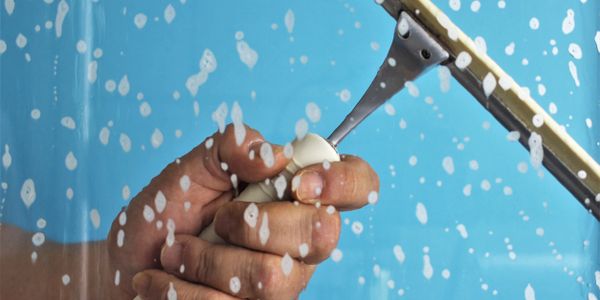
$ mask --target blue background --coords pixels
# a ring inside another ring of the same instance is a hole
[[[183,154],[217,129],[210,116],[221,103],[240,102],[246,122],[273,142],[284,143],[293,139],[296,121],[306,117],[305,106],[312,101],[321,108],[322,120],[309,126],[311,131],[327,136],[361,96],[384,58],[396,23],[373,1],[266,1],[67,1],[70,9],[64,22],[62,36],[57,38],[54,27],[45,29],[45,21],[55,21],[58,1],[18,1],[11,16],[3,6],[0,15],[0,38],[8,47],[0,56],[0,141],[2,155],[8,144],[13,163],[1,169],[2,193],[0,221],[37,232],[36,221],[43,217],[49,225],[41,230],[50,239],[66,243],[104,239],[114,216],[131,198],[122,199],[123,186],[129,186],[132,197],[171,160]],[[519,145],[506,139],[507,132],[453,79],[449,92],[442,92],[437,68],[416,82],[421,94],[415,98],[404,91],[388,102],[396,109],[393,116],[380,109],[342,143],[340,151],[359,155],[371,163],[380,175],[382,186],[378,204],[341,215],[345,222],[339,248],[343,253],[342,261],[322,263],[302,299],[397,299],[402,292],[407,299],[523,299],[525,287],[530,283],[539,299],[586,299],[589,292],[600,294],[593,273],[599,270],[598,224],[545,169],[542,178],[531,165],[524,174],[517,170],[518,163],[529,163],[529,153]],[[600,158],[600,131],[597,124],[588,129],[585,118],[600,124],[600,87],[598,83],[598,55],[593,37],[599,29],[600,8],[597,0],[508,1],[503,10],[493,1],[484,1],[478,13],[470,10],[471,1],[464,0],[458,13],[450,9],[447,1],[435,1],[469,36],[484,36],[490,56],[531,92],[545,109],[552,101],[559,107],[555,118],[596,160]],[[213,51],[219,65],[194,97],[185,87],[186,79],[200,70],[198,64],[205,48]],[[235,33],[242,30],[245,40],[260,56],[252,70],[242,63],[237,52]],[[38,197],[28,210],[21,200],[20,189],[27,177],[33,179]],[[106,80],[118,82],[126,74],[132,88],[126,96],[106,90]],[[560,29],[568,8],[575,12],[576,28],[567,36]],[[428,246],[434,273],[430,280],[422,276],[424,248]],[[417,203],[425,204],[429,222],[421,225],[414,214]],[[98,63],[97,80],[92,85],[87,81],[87,65],[94,60]],[[164,143],[155,150],[149,140],[157,127],[164,135]],[[64,157],[72,150],[79,163],[74,171],[66,170]],[[126,154],[118,143],[121,132],[131,137],[132,150]],[[584,53],[579,61],[567,52],[569,43],[579,43]],[[452,176],[443,171],[442,158],[452,156],[456,169]],[[581,86],[576,87],[567,67],[570,60],[577,65]],[[283,20],[289,9],[295,14],[295,26],[289,34]],[[169,3],[177,13],[171,25],[166,23],[162,14]],[[142,30],[135,27],[134,16],[142,12],[149,18]],[[99,228],[93,228],[89,215],[91,209],[98,209],[101,219]],[[60,124],[64,115],[74,118],[77,128],[71,131]],[[110,129],[109,144],[103,145],[98,137],[103,126]],[[393,248],[399,244],[407,257],[403,264],[395,258]],[[140,115],[139,107],[146,100],[153,112],[145,118]],[[357,220],[365,226],[362,234],[354,234],[350,225]],[[23,50],[14,43],[19,32],[28,38]],[[544,97],[537,94],[537,75],[548,90]],[[349,102],[340,101],[339,93],[346,88],[352,93]],[[457,224],[465,224],[469,238],[463,239],[456,229]],[[79,40],[85,40],[88,50],[80,54],[75,46]],[[528,23],[533,16],[540,20],[540,29],[532,30]],[[517,43],[514,55],[505,54],[504,48],[511,42]],[[483,179],[492,183],[489,192],[479,188]],[[40,120],[31,119],[31,110],[40,109]],[[464,196],[462,188],[471,183],[472,195]],[[509,259],[507,246],[512,245],[517,259]],[[550,40],[555,39],[559,54],[553,55]],[[104,55],[95,59],[93,50],[100,47]],[[419,161],[414,167],[407,162],[413,154]],[[478,161],[478,170],[469,169],[471,159]],[[74,198],[67,200],[66,189],[74,190]],[[442,269],[449,269],[450,278],[442,278]],[[503,193],[506,186],[513,190],[511,196]],[[299,58],[304,55],[309,59],[304,65]],[[193,113],[196,100],[200,114]]]

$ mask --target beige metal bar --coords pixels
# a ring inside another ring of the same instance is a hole
[[[519,130],[522,134],[521,141],[527,148],[527,138],[534,132],[542,136],[544,152],[544,164],[557,178],[591,212],[600,220],[600,165],[529,95],[500,67],[486,54],[478,51],[473,41],[456,26],[452,23],[448,17],[429,0],[395,0],[401,4],[401,9],[410,13],[443,45],[453,58],[449,66],[455,78],[462,84],[506,127],[510,130]],[[484,94],[483,82],[486,77],[494,83],[494,88],[490,95]],[[463,58],[469,56],[471,61],[466,67],[461,69],[457,65],[456,60],[459,56]],[[539,127],[534,124],[533,118],[543,119],[543,124]],[[385,8],[392,14],[388,9],[397,5],[389,5]]]

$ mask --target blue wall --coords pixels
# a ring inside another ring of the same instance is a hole
[[[166,164],[193,147],[216,129],[210,115],[223,102],[239,101],[246,121],[274,142],[283,143],[293,139],[296,121],[305,117],[306,103],[315,102],[323,113],[320,122],[310,124],[310,130],[327,136],[351,109],[374,76],[390,45],[395,23],[374,1],[182,1],[28,1],[17,1],[11,15],[4,6],[0,14],[0,58],[0,152],[5,155],[7,146],[13,163],[1,168],[2,194],[0,221],[47,234],[48,239],[69,242],[104,239],[115,214]],[[598,224],[546,170],[535,170],[529,163],[529,155],[518,143],[506,141],[507,132],[460,86],[451,79],[449,91],[443,92],[437,68],[416,82],[421,94],[414,98],[404,91],[388,102],[395,109],[380,109],[341,144],[340,151],[360,155],[373,165],[381,177],[382,186],[379,203],[342,216],[345,222],[339,248],[344,255],[340,262],[327,261],[318,269],[303,299],[397,299],[401,294],[410,299],[523,299],[526,286],[531,285],[538,299],[584,299],[590,292],[599,293],[594,273],[599,269]],[[542,106],[557,105],[555,117],[596,159],[600,159],[600,88],[598,84],[598,50],[593,38],[600,28],[598,0],[509,1],[502,10],[496,1],[484,1],[477,13],[470,9],[471,1],[464,0],[459,11],[451,10],[447,1],[435,1],[468,35],[484,37],[490,55],[521,84],[527,86]],[[194,96],[186,87],[187,78],[199,72],[199,61],[206,48],[212,50],[219,65]],[[252,69],[241,61],[235,45],[238,30],[259,58]],[[21,200],[21,187],[28,177],[35,183],[36,200],[28,209]],[[569,8],[575,13],[576,29],[566,36],[560,28]],[[69,7],[58,38],[56,16],[61,2]],[[420,224],[415,213],[418,202],[427,209],[428,221]],[[452,157],[456,171],[450,176],[442,167],[442,160],[448,156]],[[576,64],[581,85],[577,87],[567,68],[570,60]],[[424,255],[429,256],[434,272],[429,280],[423,275]],[[582,60],[568,54],[569,43],[577,43],[583,51]],[[152,147],[151,136],[158,128],[165,138],[158,148]],[[123,132],[131,139],[131,152],[125,152],[118,139]],[[78,162],[73,171],[66,169],[65,158],[72,151]],[[290,34],[283,18],[290,9],[296,18]],[[118,85],[126,75],[130,86],[128,93],[120,95]],[[65,115],[73,118],[77,127],[72,130],[60,124]],[[169,3],[176,13],[170,24],[165,21],[164,12]],[[148,19],[140,30],[133,19],[142,12]],[[92,226],[90,211],[99,211],[100,227]],[[89,82],[89,64],[97,63],[96,80]],[[152,113],[143,118],[139,107],[147,101]],[[351,230],[353,222],[360,222],[365,229],[358,235]],[[469,235],[463,239],[455,227],[463,223]],[[346,88],[352,95],[349,101],[341,101],[340,92]],[[507,55],[504,48],[512,42],[516,44],[514,55]],[[15,42],[20,33],[28,40],[22,49]],[[530,29],[530,18],[539,18],[539,30]],[[39,217],[48,221],[44,230],[35,227]],[[110,131],[107,145],[101,142],[100,133]],[[544,97],[537,92],[539,82],[547,88]],[[80,54],[76,46],[81,39],[87,47]],[[402,264],[397,257],[399,246],[406,257]],[[38,120],[31,117],[34,108],[42,112]],[[525,173],[518,171],[518,164],[529,165]],[[123,198],[123,187],[128,186],[131,196]],[[463,192],[467,185],[473,186],[469,197]],[[553,55],[551,40],[555,40],[558,53]],[[112,79],[117,87],[112,93],[108,87]],[[418,158],[415,166],[408,164],[411,156]],[[480,188],[487,179],[490,190]],[[69,187],[73,192],[72,200],[67,197]],[[586,118],[595,123],[588,128]]]

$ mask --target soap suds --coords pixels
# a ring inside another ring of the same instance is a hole
[[[176,12],[174,8],[170,3],[165,9],[163,15],[165,22],[168,24],[172,23],[176,15]]]
[[[575,13],[572,9],[568,9],[566,17],[563,19],[562,26],[562,32],[566,35],[572,33],[575,27],[575,21],[574,16],[575,18]]]
[[[428,217],[426,208],[423,203],[419,202],[418,204],[417,202],[415,214],[419,223],[423,224],[424,226],[428,221]]]
[[[65,0],[62,0],[58,3],[57,10],[55,21],[55,26],[56,37],[59,38],[62,36],[62,28],[64,20],[66,16],[69,11],[69,6]]]
[[[28,208],[32,205],[36,198],[36,193],[35,184],[33,180],[29,178],[25,180],[21,188],[20,194],[21,198],[21,199],[27,208]]]
[[[393,248],[393,252],[396,259],[400,264],[404,263],[406,256],[403,249],[400,245],[395,245]]]

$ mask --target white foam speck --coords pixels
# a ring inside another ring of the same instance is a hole
[[[362,223],[358,221],[354,221],[351,226],[352,232],[357,235],[359,235],[363,232],[364,228],[363,224]]]
[[[570,60],[568,64],[570,73],[577,87],[581,86],[580,85],[579,76],[578,78],[577,68],[574,62]]]
[[[316,103],[312,102],[308,102],[305,108],[305,112],[309,120],[314,123],[318,122],[321,118],[321,111],[319,107]]]
[[[0,40],[0,55],[4,53],[7,49],[7,45],[5,41],[1,39]],[[600,53],[600,50],[599,51]]]
[[[452,75],[449,68],[445,66],[440,66],[438,69],[438,76],[440,80],[440,89],[442,93],[446,93],[451,90],[450,89],[450,79]]]
[[[430,256],[426,254],[424,255],[423,256],[423,267],[422,272],[424,277],[428,280],[432,278],[434,270],[431,264],[430,257]]]
[[[463,194],[467,197],[469,197],[471,195],[472,191],[472,185],[470,184],[468,184],[463,187]]]
[[[120,271],[118,270],[117,269],[115,273],[114,282],[115,286],[119,286],[120,282]]]
[[[524,294],[525,300],[534,300],[536,299],[535,294],[535,292],[531,284],[530,285],[529,283],[525,289]]]
[[[292,144],[288,142],[288,143],[285,144],[283,152],[285,157],[289,159],[291,159],[293,156],[294,150]]]
[[[88,48],[87,43],[83,40],[79,40],[76,44],[76,49],[78,52],[82,54],[86,52]]]
[[[538,30],[540,26],[540,23],[538,18],[534,17],[530,19],[529,25],[532,30]]]
[[[167,200],[165,196],[162,191],[159,190],[156,195],[154,201],[155,206],[156,210],[159,214],[163,212],[165,210],[166,206]]]
[[[294,29],[295,21],[295,16],[294,12],[290,9],[288,9],[285,15],[284,19],[284,23],[288,33],[292,33]]]
[[[341,101],[346,102],[350,100],[351,98],[351,93],[348,89],[344,89],[339,92],[339,97]]]
[[[423,203],[419,202],[416,206],[416,210],[415,212],[418,222],[424,225],[425,224],[428,222],[428,216],[426,208]]]
[[[228,107],[226,102],[222,102],[216,110],[212,113],[211,117],[214,122],[216,122],[220,133],[224,133],[225,129],[225,124],[228,111]]]
[[[483,86],[484,92],[486,97],[489,97],[494,91],[497,85],[497,83],[496,79],[492,73],[488,73],[485,77],[483,81]]]
[[[586,126],[591,129],[593,125],[592,119],[590,118],[586,118],[585,121]]]
[[[121,133],[119,139],[120,144],[124,152],[128,153],[131,149],[131,140],[127,134],[123,133]]]
[[[406,36],[406,35],[409,31],[409,24],[405,17],[401,17],[401,19],[397,26],[398,34],[401,36]]]
[[[165,9],[163,15],[164,19],[167,24],[170,24],[174,19],[176,15],[176,12],[174,8],[170,3]]]
[[[169,288],[167,294],[167,300],[177,300],[177,293],[174,287],[174,286],[173,282],[169,282]]]
[[[73,118],[69,116],[66,116],[61,119],[61,125],[66,128],[69,129],[73,130],[76,128],[76,124]]]
[[[140,115],[143,117],[147,117],[151,114],[152,110],[152,109],[149,103],[145,101],[144,101],[140,104],[139,109]]]
[[[105,83],[105,88],[107,92],[112,93],[116,88],[116,82],[113,80],[107,80]]]
[[[217,67],[217,63],[216,58],[213,52],[209,49],[205,49],[201,58],[199,62],[199,66],[200,70],[199,72],[190,76],[187,80],[185,85],[188,90],[192,96],[196,96],[199,88],[201,86],[207,81],[209,74],[215,71]]]
[[[287,276],[291,273],[293,266],[293,261],[291,257],[290,257],[288,253],[285,253],[285,254],[281,260],[281,267],[284,275]]]
[[[262,218],[261,227],[260,225],[259,232],[259,239],[262,245],[264,246],[267,242],[269,238],[270,234],[270,232],[268,220],[268,214],[264,211]]]
[[[98,62],[94,60],[90,62],[89,62],[87,70],[87,78],[90,84],[94,84],[97,79],[97,76]]]
[[[468,237],[468,232],[465,226],[466,225],[460,224],[459,223],[456,227],[456,229],[459,233],[463,239],[467,239]]]
[[[367,198],[369,204],[373,205],[377,203],[378,201],[378,193],[375,191],[370,191]]]
[[[2,156],[2,163],[5,170],[6,170],[11,166],[12,162],[12,157],[10,152],[10,148],[8,144],[5,144],[4,148],[4,152]]]
[[[77,167],[78,163],[77,159],[73,153],[73,152],[70,151],[66,156],[65,161],[65,165],[68,170],[71,171],[75,170]]]
[[[575,59],[580,60],[583,56],[582,50],[580,46],[578,44],[574,43],[570,43],[568,47],[568,51]]]
[[[32,205],[36,198],[36,191],[34,181],[31,179],[26,179],[23,184],[20,193],[21,198],[26,207],[28,208]]]
[[[544,123],[544,119],[543,115],[539,114],[537,114],[533,116],[532,121],[533,125],[537,128],[542,127]]]
[[[69,7],[68,3],[64,0],[62,0],[58,3],[57,8],[57,12],[55,20],[55,28],[56,38],[60,38],[62,34],[62,30],[63,22],[66,16],[69,11]]]
[[[13,13],[15,8],[15,4],[14,0],[5,0],[4,4],[6,11],[9,16]]]
[[[458,30],[457,28],[445,14],[441,13],[439,14],[438,14],[436,18],[439,24],[447,30],[448,36],[451,40],[456,41],[458,38]]]
[[[533,167],[537,169],[541,166],[543,159],[544,155],[543,148],[543,144],[541,135],[537,134],[536,132],[532,132],[528,141],[529,146],[530,150],[530,160]]]
[[[514,54],[515,50],[516,43],[512,42],[510,44],[505,47],[505,54],[509,56],[512,56]]]
[[[282,198],[284,195],[287,185],[287,181],[285,177],[286,176],[281,175],[279,176],[278,176],[274,183],[274,184],[277,194],[278,199],[282,199]]]
[[[566,17],[563,19],[562,26],[562,32],[566,35],[572,33],[575,27],[575,13],[572,9],[568,9]]]
[[[154,220],[155,216],[154,210],[149,206],[148,205],[144,205],[143,211],[143,215],[144,219],[148,222],[152,222]]]
[[[247,225],[248,224],[251,228],[255,228],[257,223],[259,214],[259,210],[256,204],[252,203],[250,203],[247,207],[244,212],[244,219]]]
[[[541,236],[539,237],[544,236],[544,229],[540,227],[538,227],[537,229],[536,227],[535,233],[536,231],[536,235]]]
[[[485,179],[481,181],[480,186],[483,191],[489,191],[491,188],[491,184],[489,180]]]
[[[402,264],[405,261],[406,257],[402,247],[399,245],[395,245],[393,248],[393,253],[397,261]]]
[[[472,59],[471,55],[467,52],[464,51],[460,53],[459,54],[456,59],[455,64],[460,70],[464,70],[466,68],[471,64],[472,60]]]
[[[588,300],[598,300],[596,296],[591,292],[589,292],[588,295]]]
[[[549,105],[549,112],[552,114],[556,114],[558,111],[557,105],[553,102],[552,101]]]
[[[229,286],[230,290],[233,294],[237,294],[239,292],[241,288],[241,284],[240,279],[236,276],[235,276],[230,279]]]
[[[125,211],[123,211],[119,214],[118,219],[119,225],[123,226],[126,225],[127,219],[127,215]]]
[[[299,120],[298,120],[295,125],[295,132],[297,140],[302,140],[306,135],[308,131],[308,122],[303,118]]]
[[[594,276],[595,274],[595,281],[596,285],[600,290],[600,271],[595,271]]]
[[[17,35],[16,42],[17,47],[22,48],[24,48],[27,44],[28,41],[26,37],[21,33],[20,33]]]
[[[596,44],[597,50],[600,54],[600,31],[597,31],[594,38]],[[2,53],[1,49],[0,52],[1,53]]]
[[[70,186],[66,191],[66,196],[68,200],[72,200],[72,199],[74,196],[74,191]]]
[[[242,40],[236,42],[236,48],[240,59],[249,69],[253,69],[257,62],[259,57],[258,53],[253,49],[252,49],[246,41]]]
[[[242,110],[240,106],[237,101],[235,103],[234,101],[231,111],[231,118],[233,122],[234,126],[234,134],[237,147],[238,146],[240,146],[243,142],[245,138],[246,134],[246,129],[243,123],[243,115]]]
[[[117,245],[120,249],[124,244],[124,241],[125,233],[123,229],[119,229],[118,233],[117,234]]]
[[[441,273],[442,277],[445,279],[449,279],[451,275],[450,271],[447,269],[443,269]]]
[[[147,22],[147,17],[146,15],[142,13],[139,13],[134,16],[134,23],[137,28],[140,29],[144,28]]]
[[[38,247],[44,244],[45,240],[45,234],[40,232],[36,232],[38,233],[33,234],[32,238],[32,242],[34,246]]]
[[[392,116],[394,116],[396,114],[396,110],[394,106],[390,103],[385,103],[384,107],[384,111],[385,111],[387,115]]]
[[[461,7],[461,1],[459,0],[449,0],[449,5],[451,9],[455,11],[459,11]]]
[[[302,258],[306,257],[308,255],[309,249],[308,245],[306,243],[302,243],[299,247],[299,253]]]
[[[260,157],[268,168],[273,167],[275,162],[275,159],[272,147],[269,143],[263,143],[260,148],[259,153]]]
[[[419,89],[412,81],[408,81],[405,83],[405,87],[409,90],[408,91],[411,96],[416,98],[419,97],[420,93]]]
[[[477,0],[476,0],[472,2],[470,7],[473,12],[478,12],[480,10],[481,6],[481,2]]]
[[[121,96],[125,96],[129,93],[130,89],[130,85],[127,74],[126,76],[125,74],[121,79],[118,85],[118,91]]]
[[[62,277],[62,282],[64,286],[65,284],[65,286],[69,284],[70,282],[70,276],[68,274],[64,274]]]
[[[184,175],[180,178],[179,183],[180,187],[184,193],[188,191],[191,185],[191,181],[188,175]]]
[[[455,170],[453,158],[449,156],[447,156],[443,158],[442,165],[443,168],[447,174],[451,175],[453,174]]]
[[[100,215],[97,209],[93,209],[89,211],[89,216],[93,226],[96,229],[98,229],[100,225]]]
[[[160,130],[156,128],[153,132],[151,136],[151,144],[153,148],[157,148],[160,147],[163,142],[164,138],[164,136]]]
[[[476,48],[480,53],[485,55],[487,52],[487,44],[484,38],[480,36],[477,36],[474,40],[474,41]]]
[[[330,256],[332,260],[332,261],[336,262],[336,263],[341,261],[343,257],[343,253],[340,249],[336,248],[335,248],[332,252]]]

